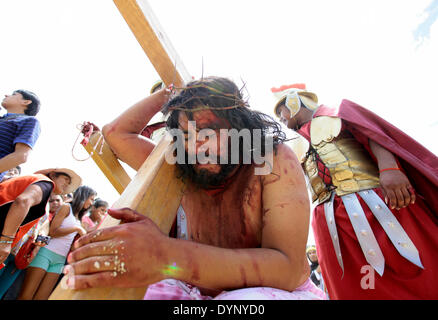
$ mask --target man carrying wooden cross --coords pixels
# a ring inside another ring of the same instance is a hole
[[[185,182],[185,189],[174,226],[169,235],[163,234],[150,219],[130,209],[108,210],[110,215],[125,222],[120,225],[95,231],[82,237],[75,243],[66,268],[67,284],[70,288],[79,289],[94,287],[132,287],[149,286],[144,299],[324,299],[324,295],[309,279],[309,266],[306,259],[306,245],[309,223],[309,201],[303,173],[294,152],[284,144],[285,136],[278,123],[265,114],[250,109],[236,85],[227,78],[209,77],[188,84],[169,100],[169,90],[163,89],[136,104],[102,129],[105,139],[119,158],[137,170],[155,147],[152,141],[138,134],[159,110],[170,113],[166,126],[175,139],[174,152],[165,159],[176,162],[181,180]]]

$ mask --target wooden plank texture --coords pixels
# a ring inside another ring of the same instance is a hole
[[[184,186],[181,180],[176,177],[175,173],[176,167],[165,162],[165,152],[171,149],[171,137],[166,134],[150,155],[122,194],[118,201],[113,205],[113,208],[122,208],[126,207],[131,208],[151,218],[159,227],[164,233],[168,234],[175,219],[177,210],[181,200]],[[66,289],[62,280],[48,300],[125,300],[142,299],[147,288],[97,288],[81,290],[76,290]],[[99,228],[101,229],[119,224],[119,220],[107,216]]]
[[[167,85],[173,84],[178,87],[191,80],[191,77],[172,45],[170,41],[152,10],[150,6],[146,0],[113,0],[139,43],[162,80]]]
[[[120,195],[131,181],[131,179],[109,146],[101,135],[101,132],[94,132],[91,136],[88,143],[85,147],[86,151],[87,151],[106,177],[118,192]],[[101,147],[101,143],[104,143],[102,149]],[[102,151],[102,154],[99,153]]]
[[[172,83],[177,86],[181,86],[192,79],[172,45],[147,1],[145,0],[114,0],[115,4],[124,18],[137,40],[150,60],[160,77],[167,86]],[[120,195],[130,182],[131,179],[122,166],[108,145],[105,142],[102,155],[92,149],[98,141],[100,134],[95,133],[90,137],[90,141],[85,147],[88,153],[92,155],[92,158]],[[101,146],[97,146],[98,151]]]
[[[175,166],[169,165],[165,160],[165,152],[170,149],[171,139],[167,134],[156,147],[129,184],[126,185],[127,180],[123,173],[118,171],[120,164],[110,149],[104,146],[103,155],[93,153],[94,160],[117,190],[122,193],[120,199],[112,206],[116,208],[129,207],[151,218],[159,227],[162,231],[168,234],[175,218],[177,209],[181,201],[184,185],[175,175]],[[178,88],[192,79],[187,71],[149,5],[146,0],[114,0],[115,4],[162,80],[167,85],[173,84]],[[127,289],[111,288],[97,288],[82,290],[72,290],[63,288],[62,281],[50,296],[51,300],[65,300],[142,299],[147,288],[131,288]],[[101,225],[100,228],[116,225],[120,222],[108,216]],[[95,145],[91,142],[90,147]]]

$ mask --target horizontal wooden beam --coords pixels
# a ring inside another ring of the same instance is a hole
[[[95,131],[91,136],[88,143],[84,147],[89,154],[103,173],[118,192],[119,194],[123,194],[122,193],[131,181],[131,179],[109,146],[105,141],[100,131]]]

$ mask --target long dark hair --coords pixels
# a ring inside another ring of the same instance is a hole
[[[180,112],[184,112],[189,120],[193,120],[193,113],[201,108],[206,108],[212,111],[218,118],[225,119],[230,125],[230,129],[235,129],[240,132],[240,130],[247,129],[252,133],[254,129],[259,129],[261,133],[261,142],[257,145],[252,138],[250,144],[245,144],[242,137],[240,137],[239,152],[240,160],[245,159],[244,155],[249,156],[253,164],[255,161],[255,155],[265,156],[266,148],[268,141],[272,141],[274,152],[277,146],[286,140],[286,135],[282,130],[281,125],[268,115],[258,111],[252,110],[249,105],[244,99],[241,91],[234,82],[226,78],[218,77],[207,77],[202,79],[190,82],[175,96],[164,105],[162,111],[165,114],[171,112],[167,120],[167,129],[175,129],[179,128],[179,118]],[[189,174],[199,176],[199,173],[194,173],[190,166],[182,165],[177,163],[177,167],[182,171],[182,176]],[[224,166],[224,175],[232,171],[235,165],[228,164]],[[217,177],[217,181],[213,181],[213,185],[222,183],[223,177]],[[272,136],[273,140],[267,140],[268,135]]]
[[[84,208],[84,204],[89,197],[93,195],[97,195],[97,192],[91,188],[87,186],[79,186],[81,187],[77,188],[73,195],[73,198],[71,202],[72,210],[74,215],[80,220],[85,213],[88,209],[89,208]]]

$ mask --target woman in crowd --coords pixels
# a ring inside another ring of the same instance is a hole
[[[82,224],[85,229],[87,232],[94,231],[99,225],[101,223],[107,212],[108,206],[108,202],[105,201],[101,199],[96,199],[92,206],[91,205],[90,213],[83,216],[82,220]]]
[[[71,245],[76,235],[83,235],[87,232],[81,225],[80,221],[84,214],[91,206],[97,193],[88,186],[81,186],[74,193],[72,202],[63,204],[51,222],[49,234],[52,238],[49,244],[41,249],[28,267],[26,275],[19,297],[22,300],[47,300],[52,292],[57,282],[65,264],[66,258],[70,250]]]
[[[81,178],[72,170],[65,168],[52,168],[38,171],[33,174],[29,175],[20,176],[8,179],[0,184],[0,228],[1,232],[0,243],[0,297],[2,297],[20,273],[20,269],[17,269],[15,263],[15,257],[21,247],[36,231],[40,229],[46,214],[45,210],[48,200],[51,195],[61,195],[75,190],[81,183]]]

